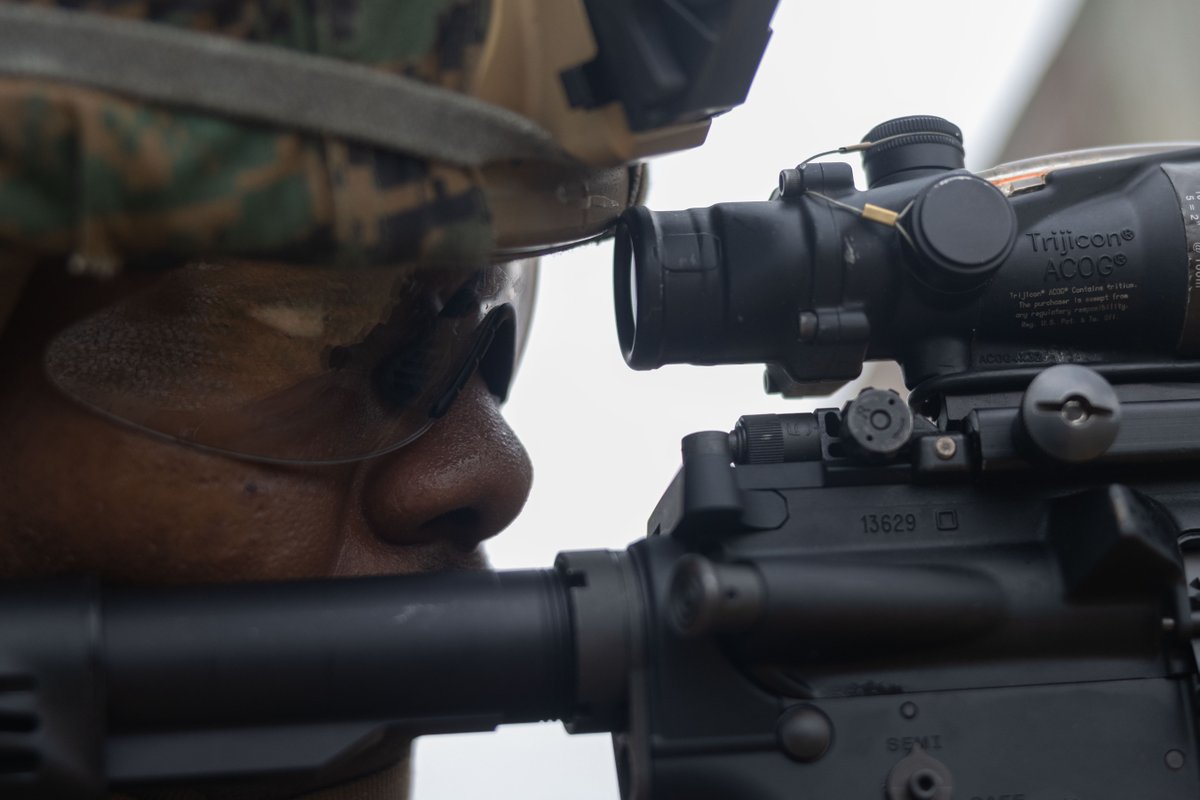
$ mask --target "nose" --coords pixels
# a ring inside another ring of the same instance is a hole
[[[499,412],[499,403],[478,375],[469,382],[448,412],[414,443],[368,463],[362,490],[363,516],[374,538],[395,546],[449,543],[468,551],[508,526],[524,505],[531,487],[532,467],[526,451]]]

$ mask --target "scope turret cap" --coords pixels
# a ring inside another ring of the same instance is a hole
[[[1016,243],[1019,227],[1012,205],[999,189],[986,180],[967,173],[955,173],[933,182],[921,191],[913,205],[911,226],[912,242],[916,258],[914,268],[926,286],[935,290],[954,293],[974,290],[986,284],[1012,251]]]
[[[863,165],[869,188],[923,176],[935,172],[964,169],[964,150],[962,133],[958,126],[940,117],[928,115],[915,115],[892,119],[875,126],[863,138],[863,142],[880,142],[863,152]]]

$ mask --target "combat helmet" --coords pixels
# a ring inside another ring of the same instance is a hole
[[[30,265],[50,261],[81,275],[108,276],[126,268],[187,265],[150,295],[64,333],[47,349],[47,375],[68,395],[103,414],[179,441],[244,457],[283,462],[328,463],[379,455],[414,439],[445,410],[477,366],[496,396],[504,398],[516,356],[483,361],[484,352],[520,353],[536,255],[605,236],[646,185],[639,158],[701,144],[713,116],[743,101],[767,39],[774,0],[406,0],[209,0],[0,0],[0,324],[11,309]],[[217,367],[239,370],[227,337],[187,344],[193,360],[215,371],[176,369],[177,350],[142,352],[196,325],[174,313],[182,284],[211,298],[206,330],[263,322],[289,340],[254,368],[253,393],[231,397]],[[456,281],[435,304],[415,293],[411,275],[394,279],[363,268],[477,267],[491,263],[513,265],[469,286]],[[341,300],[316,308],[295,264],[342,268]],[[138,345],[139,359],[105,360],[116,331]],[[339,397],[337,415],[305,415],[316,394]],[[303,437],[292,426],[264,429],[261,419],[300,420],[313,418]],[[261,264],[286,265],[292,277],[263,275]]]

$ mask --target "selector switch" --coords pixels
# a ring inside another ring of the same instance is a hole
[[[887,800],[952,800],[954,784],[953,775],[946,765],[926,752],[919,746],[914,746],[912,752],[895,765],[888,776],[885,784]]]

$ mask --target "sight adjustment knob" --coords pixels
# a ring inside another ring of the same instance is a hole
[[[917,115],[892,119],[875,126],[863,138],[863,142],[879,142],[863,152],[863,167],[870,188],[911,179],[937,172],[952,171],[964,168],[964,150],[961,130],[953,123],[939,117],[927,115]]]
[[[1016,215],[1007,198],[991,183],[971,174],[956,173],[926,186],[916,198],[912,211],[911,231],[916,260],[914,266],[918,279],[934,290],[956,293],[973,290],[984,285],[1010,254],[1016,242],[1018,231]]]
[[[1044,369],[1030,384],[1023,395],[1020,412],[1020,423],[1028,441],[1037,452],[1053,460],[1065,463],[1082,463],[1096,459],[1108,451],[1119,433],[1121,418],[1121,406],[1115,390],[1100,374],[1084,366],[1063,364]]]
[[[869,388],[863,390],[858,397],[848,403],[842,414],[842,440],[851,454],[864,461],[873,462],[885,461],[897,455],[908,443],[913,430],[913,413],[895,391]]]

